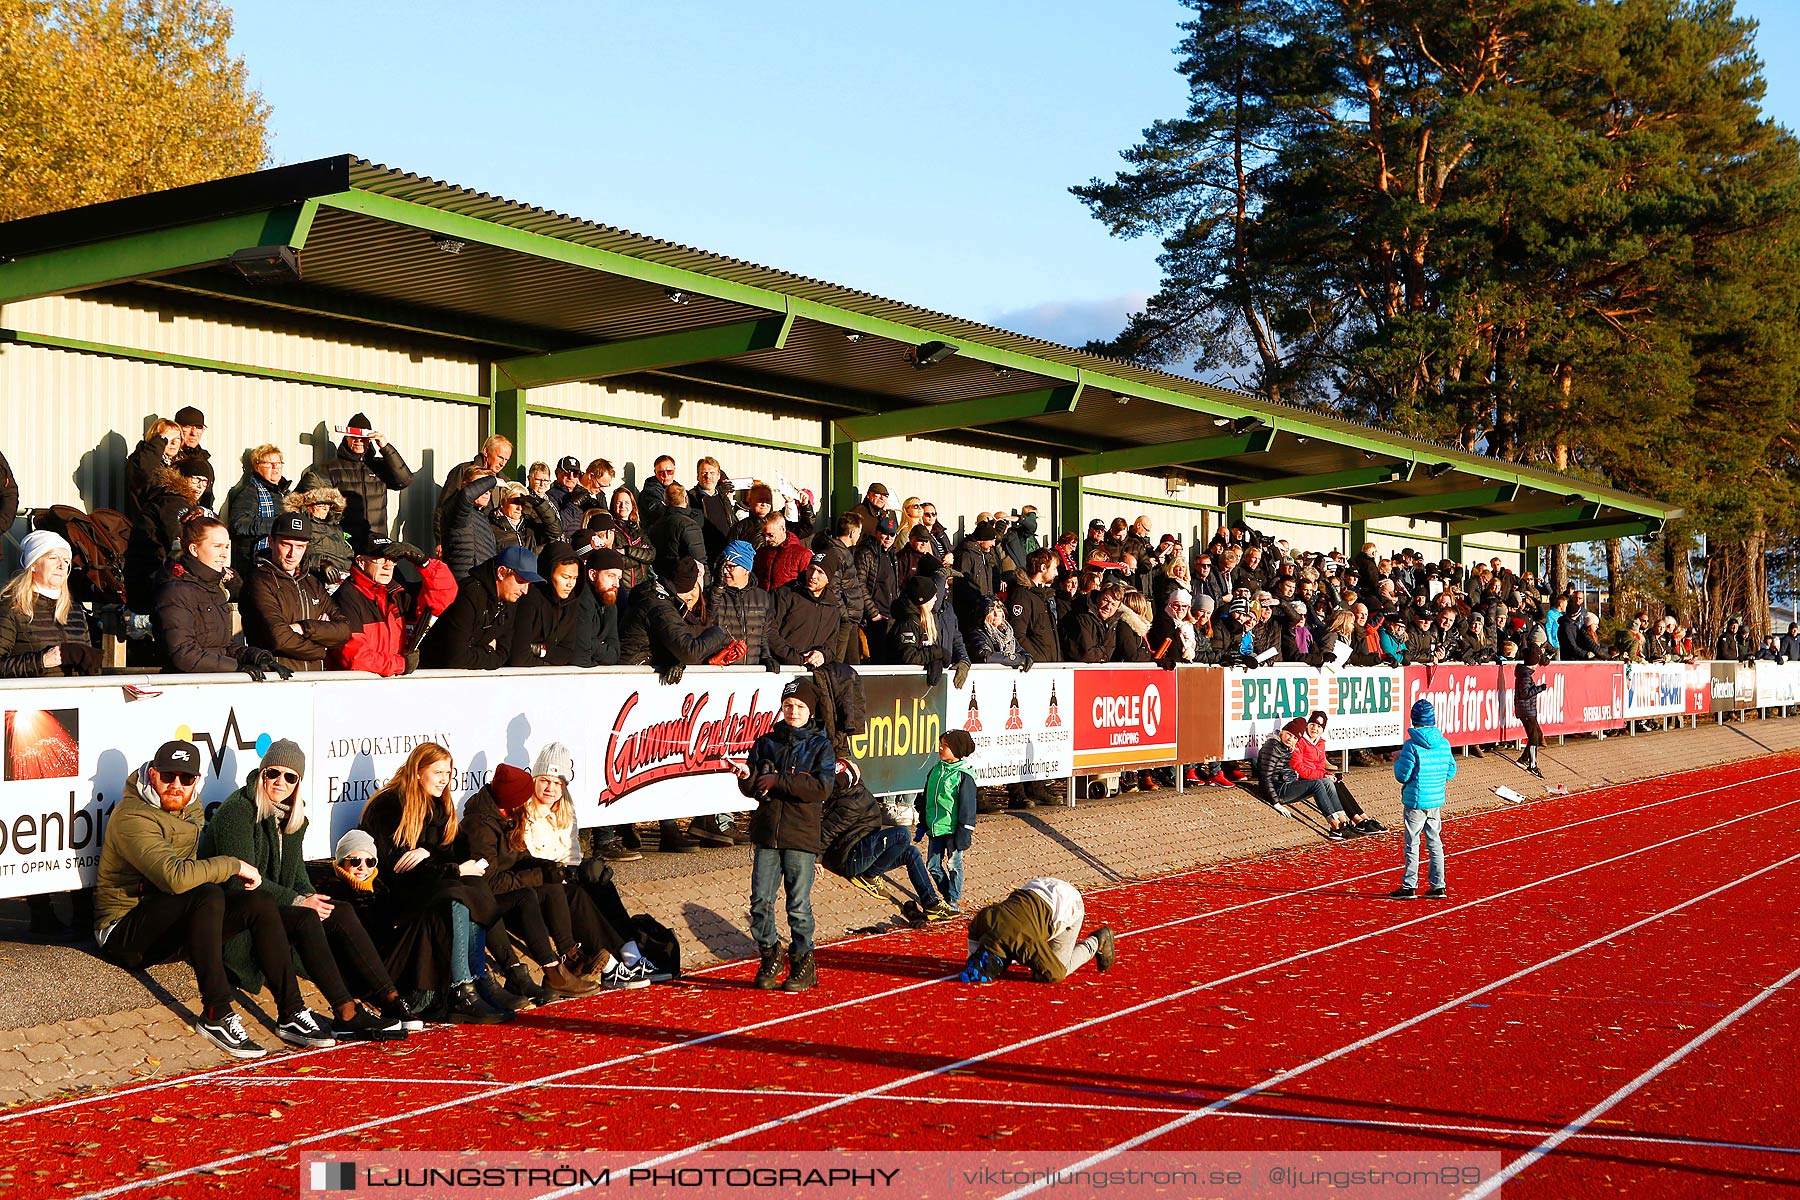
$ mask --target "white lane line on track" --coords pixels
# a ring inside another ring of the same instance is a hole
[[[237,1076],[241,1073],[281,1067],[296,1060],[349,1048],[352,1043],[337,1047],[289,1052],[272,1061],[232,1064],[149,1083],[78,1097],[50,1104],[0,1114],[0,1124],[147,1092]],[[1611,820],[1744,785],[1746,779],[1590,817],[1540,831],[1517,835],[1447,853],[1447,857],[1458,857],[1490,850],[1530,839],[1550,836],[1598,822]],[[1117,934],[1122,939],[1282,900],[1298,898],[1390,873],[1392,865],[1293,891],[1277,893],[1261,899],[1199,913]],[[1220,864],[1213,864],[1195,871],[1117,885],[1105,891],[1153,887],[1185,876],[1220,870]],[[712,965],[686,974],[701,975],[743,965],[742,959]],[[1800,772],[1800,766],[1761,777],[1765,781]],[[900,989],[865,997],[865,1001],[883,999],[909,989]],[[749,1032],[767,1023],[758,1023],[731,1031],[735,1033]],[[855,938],[828,944],[831,949],[866,938]],[[821,1010],[808,1010],[788,1017],[792,1020]]]
[[[1650,1083],[1781,990],[1800,976],[1800,966],[1767,986],[1730,1013],[1597,1104],[1465,1195],[1464,1200],[1480,1200],[1493,1194],[1504,1184],[1550,1154],[1589,1124]]]
[[[1278,1073],[1165,1124],[1074,1163],[1059,1173],[1064,1175],[1082,1171],[1195,1122],[1414,1027],[1537,972],[1560,963],[1797,861],[1799,852],[1670,907],[1633,922],[1463,994],[1297,1066]],[[1051,1185],[1048,1180],[1006,1193],[1000,1200],[1018,1200]],[[1765,994],[1727,1019],[1732,1020],[1766,998]],[[1722,1022],[1688,1047],[1693,1047],[1725,1026]],[[1800,974],[1799,969],[1781,982],[1785,983]],[[1600,1115],[1604,1108],[1595,1110],[1586,1120]]]
[[[1757,811],[1515,887],[1472,901],[1448,907],[1402,923],[1354,936],[1326,946],[1303,951],[1263,965],[1247,969],[1021,1041],[864,1090],[844,1099],[828,1101],[793,1114],[728,1133],[634,1164],[632,1169],[650,1169],[724,1144],[798,1122],[856,1101],[877,1096],[1049,1041],[1092,1028],[1212,989],[1475,907],[1709,833],[1795,805],[1799,800],[1791,800]],[[1706,894],[1710,895],[1800,858],[1798,853]],[[578,1193],[581,1187],[545,1193],[536,1200],[555,1200]],[[1171,1129],[1209,1110],[1202,1110],[1170,1125]],[[1702,895],[1667,911],[1673,912],[1707,897]],[[1118,1152],[1117,1148],[1087,1161],[1100,1161]],[[1477,994],[1510,981],[1514,976],[1471,994]],[[1540,967],[1569,956],[1578,949],[1542,963]],[[1031,1188],[1010,1195],[1021,1196],[1038,1189]],[[1465,997],[1451,1003],[1448,1007],[1467,1001]],[[1361,1039],[1358,1046],[1379,1038]],[[1666,914],[1646,918],[1641,925]],[[1086,1160],[1069,1171],[1088,1165]],[[1243,1094],[1252,1094],[1268,1083]],[[1517,974],[1529,974],[1535,967]],[[1292,1078],[1288,1072],[1278,1078]]]

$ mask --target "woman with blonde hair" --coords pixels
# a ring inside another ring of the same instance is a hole
[[[21,572],[0,589],[0,678],[98,675],[100,658],[91,645],[83,611],[74,604],[69,584],[73,553],[67,540],[52,532],[38,529],[20,540]]]
[[[425,741],[414,748],[397,773],[366,803],[359,826],[374,840],[376,866],[387,887],[378,907],[386,923],[398,930],[422,922],[439,927],[439,935],[418,939],[408,972],[396,978],[400,986],[413,988],[408,1007],[444,1021],[487,1024],[511,1018],[512,1005],[493,1005],[487,998],[486,931],[499,920],[495,899],[482,878],[488,864],[479,860],[459,860],[456,854],[459,820],[450,789],[456,771],[448,748]],[[436,1001],[447,981],[447,995],[441,1004]]]
[[[915,525],[924,524],[923,503],[919,497],[913,496],[906,499],[901,505],[898,520],[898,537],[903,544],[909,536],[910,531]]]

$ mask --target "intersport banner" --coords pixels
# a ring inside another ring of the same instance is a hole
[[[1625,663],[1626,691],[1626,718],[1631,720],[1683,714],[1688,711],[1690,683],[1695,673],[1688,663]]]
[[[1175,673],[1147,663],[1109,667],[1083,667],[1074,671],[1072,707],[1074,724],[1072,772],[1083,773],[1107,772],[1124,767],[1149,766],[1176,760],[1178,698]]]
[[[0,689],[4,726],[3,760],[0,764],[0,898],[92,886],[106,824],[131,775],[150,759],[159,745],[173,738],[192,741],[201,753],[198,801],[210,811],[246,781],[272,740],[288,738],[307,748],[312,742],[311,693],[300,684],[246,686],[240,674],[207,683],[207,677],[189,677],[178,684],[150,676],[101,685],[78,683]]]
[[[1296,663],[1249,670],[1234,668],[1221,671],[1224,690],[1224,752],[1227,759],[1254,759],[1266,738],[1273,737],[1288,720],[1308,717],[1314,710],[1327,713],[1327,749],[1342,750],[1398,745],[1404,738],[1403,675],[1400,669],[1383,667],[1318,669]]]
[[[1406,704],[1410,726],[1410,707],[1420,698],[1430,699],[1436,710],[1437,726],[1452,746],[1494,743],[1522,737],[1524,731],[1513,714],[1513,665],[1473,665],[1439,664],[1405,667]],[[1546,737],[1600,731],[1622,727],[1625,721],[1625,684],[1623,663],[1554,663],[1538,668],[1540,681],[1550,685],[1538,697],[1539,722]]]
[[[1073,697],[1075,670],[1046,666],[1023,672],[1004,667],[973,667],[963,687],[948,686],[945,727],[969,731],[976,747],[972,763],[979,784],[988,785],[1065,779],[1073,773],[1074,725],[1061,707]],[[1165,707],[1172,739],[1176,707],[1172,692]]]

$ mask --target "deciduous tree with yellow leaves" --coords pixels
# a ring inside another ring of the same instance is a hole
[[[253,171],[267,164],[267,105],[249,85],[244,61],[230,53],[231,11],[214,0],[0,0],[0,221]]]

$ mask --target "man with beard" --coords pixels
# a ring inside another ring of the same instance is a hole
[[[577,654],[573,665],[586,667],[616,665],[620,659],[621,582],[628,564],[621,554],[604,544],[599,534],[589,534],[577,538],[576,553],[585,584],[580,590],[580,618],[583,627],[577,638]]]
[[[775,593],[769,628],[770,650],[778,663],[815,668],[832,661],[840,620],[837,602],[830,592],[831,566],[826,554],[813,555],[810,565],[791,583]]]

